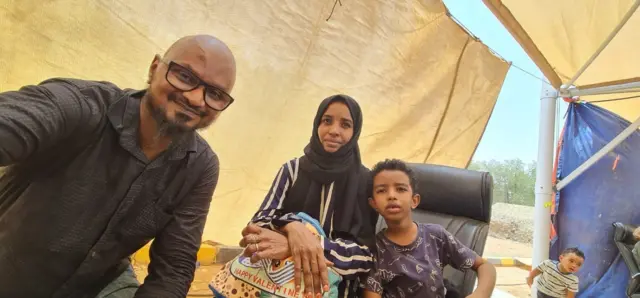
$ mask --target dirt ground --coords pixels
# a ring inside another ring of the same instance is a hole
[[[526,270],[514,267],[497,267],[497,281],[496,288],[508,293],[516,297],[521,298],[530,297],[530,290],[525,281],[528,274]],[[484,253],[484,257],[508,257],[531,258],[532,253],[532,249],[530,245],[508,240],[491,237],[488,237]]]
[[[529,297],[529,289],[525,282],[528,271],[513,267],[497,267],[497,288],[516,297]],[[489,237],[485,248],[484,257],[515,257],[530,258],[532,251],[530,245],[520,243],[513,241]],[[221,266],[202,266],[198,268],[188,297],[212,297],[211,291],[208,288],[208,283]],[[134,267],[141,283],[146,275],[146,264],[136,264]]]
[[[484,257],[510,257],[527,258],[531,258],[532,254],[532,249],[530,244],[525,244],[509,240],[494,238],[496,237],[488,236],[484,252]]]

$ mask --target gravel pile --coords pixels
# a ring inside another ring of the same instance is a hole
[[[529,206],[516,205],[503,203],[495,203],[492,207],[492,215],[489,234],[493,237],[511,240],[522,243],[532,243],[533,229],[534,208]]]

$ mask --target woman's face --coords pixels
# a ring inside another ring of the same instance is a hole
[[[332,153],[338,151],[342,146],[350,141],[353,135],[353,120],[348,106],[342,102],[337,101],[330,104],[323,115],[318,128],[318,135],[321,143],[325,151]]]

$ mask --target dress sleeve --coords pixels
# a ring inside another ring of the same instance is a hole
[[[370,248],[357,242],[353,239],[347,239],[341,238],[331,239],[322,237],[322,241],[325,258],[334,264],[334,269],[346,279],[355,279],[363,273],[369,272],[374,265],[374,262]]]
[[[295,180],[298,168],[298,159],[294,159],[284,164],[279,170],[273,182],[258,211],[251,220],[251,222],[261,227],[273,230],[277,230],[289,223],[295,221],[303,221],[293,213],[284,213],[282,207],[288,191]]]

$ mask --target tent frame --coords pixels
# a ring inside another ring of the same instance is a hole
[[[601,44],[600,46],[593,54],[567,83],[565,83],[565,86],[572,86],[575,82],[583,73],[595,60],[609,44],[617,35],[627,22],[633,15],[637,9],[640,5],[640,0],[636,0],[634,4],[630,8],[618,24]],[[562,86],[561,89],[565,89]]]
[[[612,151],[632,134],[637,131],[638,128],[640,128],[640,117],[630,125],[607,144],[583,163],[563,179],[556,184],[555,189],[556,191],[560,191],[581,174],[610,152]]]
[[[613,94],[617,93],[636,92],[640,91],[640,82],[631,82],[629,83],[623,83],[615,85],[604,86],[589,88],[582,89],[574,88],[567,88],[559,90],[559,97],[575,97],[592,95]]]
[[[580,75],[585,71],[616,36],[635,12],[640,5],[640,0],[636,0],[624,17],[594,53],[568,82],[556,89],[552,86],[558,87],[558,77],[556,73],[549,71],[550,66],[525,32],[508,10],[506,12],[495,5],[492,0],[484,0],[485,3],[503,23],[525,50],[541,69],[553,86],[542,83],[538,146],[537,171],[535,189],[535,201],[532,266],[534,268],[549,257],[549,246],[551,218],[551,206],[549,206],[555,191],[559,191],[607,154],[613,150],[640,127],[640,118],[639,118],[590,158],[554,186],[553,181],[553,171],[556,106],[556,100],[560,97],[568,97],[636,91],[640,87],[640,83],[636,80],[616,83],[612,82],[600,84],[591,88],[586,86],[581,90],[573,85]],[[537,297],[537,291],[534,285],[531,290],[532,297]]]
[[[556,101],[564,91],[555,90],[550,84],[542,83],[538,146],[537,169],[536,173],[534,217],[532,268],[536,267],[545,260],[549,259],[549,245],[551,222],[551,203],[554,193],[561,190],[610,152],[640,128],[640,117],[597,152],[563,179],[553,185],[553,169],[556,114]],[[608,91],[597,94],[609,94],[630,89],[629,83],[606,87]],[[537,291],[534,284],[531,289],[531,297],[537,297]],[[639,83],[632,83],[634,88]]]
[[[541,93],[540,120],[539,125],[538,150],[535,191],[534,220],[532,268],[536,267],[545,260],[548,259],[549,251],[549,243],[551,223],[550,218],[550,207],[548,207],[554,193],[553,188],[553,167],[556,107],[556,101],[558,97],[558,92],[552,86],[543,83]],[[532,287],[532,297],[537,297],[535,283]]]

